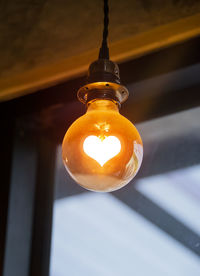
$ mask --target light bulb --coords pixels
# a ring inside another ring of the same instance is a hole
[[[127,184],[136,174],[141,164],[143,153],[142,141],[137,130],[131,122],[119,113],[117,103],[110,100],[98,99],[99,100],[94,100],[88,104],[87,113],[75,121],[68,130],[64,138],[62,148],[62,155],[65,166],[69,173],[76,182],[88,190],[99,191],[105,191],[105,192],[117,190]]]
[[[88,190],[106,192],[114,191],[124,186],[135,176],[139,169],[143,158],[143,147],[141,138],[135,126],[127,119],[119,113],[119,107],[128,97],[128,90],[120,84],[119,73],[119,69],[116,63],[106,59],[100,59],[89,66],[89,73],[88,84],[80,88],[77,95],[79,100],[87,106],[87,110],[86,114],[77,119],[70,127],[67,131],[64,138],[62,146],[62,156],[65,167],[73,179],[80,185]]]

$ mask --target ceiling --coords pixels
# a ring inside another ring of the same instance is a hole
[[[28,78],[26,74],[30,73],[29,79],[33,78],[36,71],[46,67],[46,73],[40,78],[47,78],[46,83],[51,83],[48,79],[49,70],[53,68],[55,64],[60,64],[65,60],[67,64],[68,59],[74,57],[87,53],[99,47],[101,39],[103,15],[102,6],[102,1],[98,0],[94,1],[84,0],[78,1],[64,0],[52,0],[48,1],[44,0],[39,1],[25,0],[18,1],[4,0],[1,4],[0,31],[1,31],[0,46],[0,86],[1,90],[0,95],[0,100],[10,99],[20,96],[23,88],[18,88],[18,92],[9,96],[9,87],[12,83],[14,91],[16,85],[14,81],[17,77],[19,87]],[[200,12],[200,2],[193,0],[183,1],[173,0],[146,0],[136,1],[110,0],[110,16],[109,41],[110,45],[130,38],[133,38],[141,34],[145,34],[157,28],[184,18],[194,16]],[[60,67],[60,74],[73,67],[74,59],[72,59],[70,65],[72,67],[67,68],[66,64]],[[31,84],[23,94],[29,93],[38,90],[38,83],[33,89]],[[85,58],[85,63],[88,65],[90,61],[90,53]],[[123,48],[118,47],[118,56],[123,50]],[[70,76],[71,79],[75,73],[73,71]],[[146,39],[144,35],[140,41]],[[97,55],[96,50],[92,57]],[[78,68],[78,60],[76,66]]]

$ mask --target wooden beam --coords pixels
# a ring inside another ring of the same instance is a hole
[[[1,175],[0,198],[0,215],[1,219],[0,236],[0,275],[3,275],[5,259],[6,259],[6,253],[5,255],[7,244],[6,240],[7,240],[8,221],[9,203],[9,196],[11,188],[11,176],[10,176],[12,169],[12,159],[13,155],[12,152],[13,144],[14,126],[14,122],[12,119],[7,121],[2,118],[1,118],[0,122],[3,130],[0,136],[1,150],[1,157],[0,161],[1,171]]]
[[[56,144],[49,140],[48,136],[43,132],[36,132],[30,127],[33,121],[32,116],[10,121],[5,118],[1,118],[1,126],[4,128],[0,139],[2,147],[1,154],[1,166],[2,170],[1,174],[0,211],[1,218],[0,237],[1,246],[0,249],[0,276],[6,276],[18,275],[23,276],[45,276],[49,275],[50,250],[51,242],[52,215],[54,192],[54,167]]]
[[[38,147],[37,151],[38,157],[38,163],[36,175],[35,198],[35,203],[33,225],[32,229],[33,233],[32,238],[32,243],[30,265],[30,272],[29,276],[49,276],[50,261],[51,239],[52,222],[52,218],[54,195],[54,184],[55,162],[55,157],[56,145],[49,140],[47,135],[43,134],[38,137]]]
[[[0,262],[3,267],[3,271],[0,272],[0,275],[5,276],[17,275],[24,276],[29,275],[29,268],[31,244],[33,219],[35,184],[35,176],[37,162],[36,147],[34,135],[30,135],[29,130],[26,130],[21,127],[21,122],[13,123],[13,129],[12,133],[6,133],[6,128],[5,127],[1,137],[3,136],[5,140],[2,144],[2,161],[3,165],[2,168],[3,178],[1,187],[7,190],[8,188],[7,197],[5,193],[1,193],[2,197],[1,202],[1,216],[2,220],[1,231],[6,227],[6,231],[1,247],[4,252],[2,257],[2,250],[1,253],[1,258]],[[11,128],[10,121],[3,120],[7,125],[7,129]],[[8,169],[11,169],[6,180],[4,176]],[[9,153],[11,150],[11,157],[9,157]],[[7,147],[7,143],[9,144],[9,148]],[[9,159],[11,164],[8,164]],[[5,205],[7,202],[7,209]]]
[[[27,71],[20,75],[13,76],[13,78],[3,79],[0,82],[0,101],[5,101],[38,91],[39,90],[77,77],[86,74],[89,63],[95,60],[98,55],[98,49],[93,50],[67,59],[56,64],[52,64],[52,66],[40,67]],[[196,15],[183,19],[158,27],[157,27],[150,31],[142,33],[110,45],[111,58],[115,61],[119,63],[142,56],[162,48],[168,47],[171,45],[177,44],[200,35],[200,14],[196,14]]]

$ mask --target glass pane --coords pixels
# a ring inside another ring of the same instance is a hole
[[[63,167],[59,147],[58,152],[56,186],[53,222],[52,245],[50,275],[55,276],[71,275],[76,276],[84,275],[91,276],[151,275],[174,276],[199,276],[200,268],[200,160],[200,108],[196,108],[137,125],[144,142],[144,162],[138,177],[127,186],[115,193],[95,193],[89,192],[80,187],[68,176]]]

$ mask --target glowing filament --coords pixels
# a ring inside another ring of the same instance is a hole
[[[115,156],[119,153],[121,149],[121,145],[120,141],[117,137],[113,136],[109,136],[104,139],[102,139],[99,137],[92,135],[86,138],[83,144],[83,149],[84,151],[87,155],[95,160],[102,166],[109,160]]]

